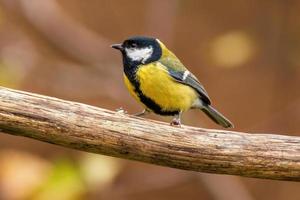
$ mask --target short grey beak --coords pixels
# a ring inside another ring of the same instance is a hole
[[[113,48],[119,50],[123,50],[124,49],[122,45],[123,44],[114,44],[110,46]]]

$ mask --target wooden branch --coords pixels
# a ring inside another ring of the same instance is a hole
[[[267,134],[252,134],[218,130],[213,130],[184,126],[180,128],[172,127],[167,124],[150,120],[138,118],[115,112],[79,103],[72,102],[30,93],[3,88],[0,88],[0,129],[5,133],[33,138],[42,141],[84,151],[91,152],[166,166],[180,169],[212,173],[237,175],[251,177],[284,180],[300,181],[300,137]]]

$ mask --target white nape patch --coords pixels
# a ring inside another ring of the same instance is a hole
[[[188,70],[186,70],[183,75],[182,79],[185,80],[188,76],[190,73]]]
[[[150,47],[140,48],[125,48],[126,55],[133,61],[142,61],[140,62],[145,63],[152,55],[153,51],[153,47],[149,46]]]

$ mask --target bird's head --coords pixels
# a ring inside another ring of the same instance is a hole
[[[138,64],[145,64],[150,63],[156,61],[160,59],[162,55],[162,49],[163,45],[162,44],[158,39],[149,37],[145,37],[137,36],[138,37],[133,37],[126,39],[123,43],[119,44],[115,44],[111,46],[111,47],[121,51],[123,56],[123,58],[126,62]]]

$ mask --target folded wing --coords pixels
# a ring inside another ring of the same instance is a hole
[[[163,65],[167,68],[169,75],[174,78],[174,80],[181,83],[189,86],[195,89],[198,93],[200,98],[203,102],[207,104],[211,104],[210,98],[209,97],[206,91],[203,86],[193,74],[187,70],[184,66],[179,60],[178,58],[174,57],[162,59],[158,62]]]

